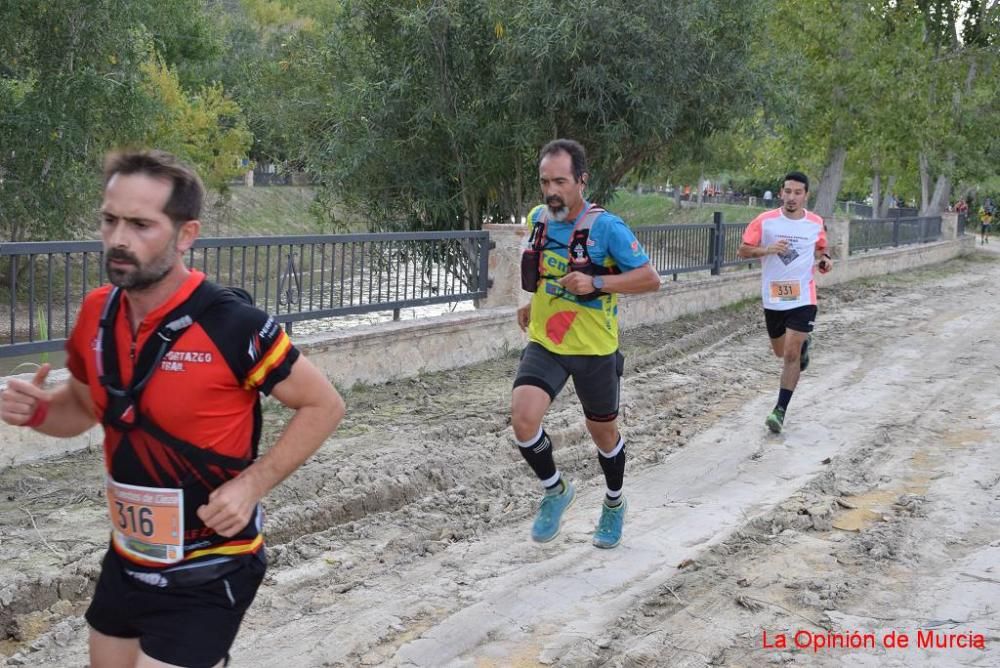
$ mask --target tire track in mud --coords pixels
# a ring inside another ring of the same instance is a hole
[[[326,445],[316,458],[268,498],[268,536],[274,568],[262,595],[262,618],[302,605],[306,615],[325,610],[329,601],[418,567],[427,557],[481,541],[493,531],[526,523],[534,510],[537,492],[508,436],[509,384],[518,360],[511,355],[473,367],[380,386],[360,387],[347,394],[349,411],[340,436]],[[694,436],[765,390],[770,397],[778,368],[764,342],[757,303],[746,304],[659,326],[633,329],[622,337],[627,360],[622,427],[630,446],[630,476],[669,459]],[[68,656],[50,630],[74,613],[56,601],[77,603],[88,595],[103,532],[100,499],[81,504],[88,519],[63,528],[75,538],[91,542],[65,560],[66,575],[35,566],[24,568],[18,587],[0,589],[0,628],[7,629],[10,649],[24,651],[35,640],[37,658]],[[872,300],[896,300],[901,310],[921,303],[922,278],[911,286],[871,282],[824,291],[822,296],[818,352],[871,323]],[[595,486],[601,477],[571,389],[567,387],[545,422],[555,441],[560,468],[585,485]],[[38,490],[46,499],[31,511],[48,521],[67,503],[55,490],[72,476],[77,492],[100,480],[100,461],[91,453],[46,466]],[[34,534],[9,506],[0,505],[0,557],[20,551],[38,555],[44,551]],[[420,626],[415,622],[399,631],[379,631],[373,622],[373,637],[346,655],[359,662],[380,647],[395,647]],[[270,434],[284,417],[281,409],[266,411]],[[21,469],[0,473],[2,487],[26,475]],[[948,271],[958,273],[981,268],[959,260]],[[423,617],[428,623],[442,612],[427,611]],[[449,571],[462,574],[461,563]]]
[[[267,535],[272,565],[278,567],[308,559],[325,550],[318,547],[356,538],[360,519],[403,511],[404,516],[423,516],[446,503],[452,512],[425,531],[415,524],[412,536],[387,541],[387,551],[396,554],[404,544],[418,555],[435,551],[442,545],[475,536],[482,528],[521,522],[533,513],[535,489],[524,476],[523,463],[506,433],[509,422],[509,386],[518,360],[515,354],[473,367],[375,386],[362,386],[346,393],[350,410],[340,432],[357,435],[333,439],[301,470],[267,498]],[[0,618],[0,638],[12,651],[35,639],[66,612],[89,598],[104,548],[104,501],[100,491],[103,472],[98,448],[55,461],[10,467],[0,472],[0,489],[10,490],[0,501]],[[653,332],[637,331],[636,367],[643,368],[660,360],[679,359],[717,339],[728,325],[709,316],[682,320]],[[571,386],[555,404],[546,424],[559,451],[560,467],[569,474],[593,476],[593,451],[580,420]],[[265,411],[265,434],[274,436],[289,413],[273,403]],[[503,500],[481,508],[478,493],[499,494]],[[46,531],[35,530],[24,507]],[[740,331],[750,332],[749,318],[745,318]],[[45,549],[45,543],[57,546],[58,555]],[[660,336],[673,342],[660,348]],[[55,604],[56,614],[44,614]]]

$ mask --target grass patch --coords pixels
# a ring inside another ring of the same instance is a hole
[[[234,186],[229,201],[218,205],[218,194],[210,193],[203,220],[202,237],[235,237],[330,233],[312,211],[316,191],[309,187],[279,186],[247,188],[242,186]],[[672,198],[657,193],[639,194],[628,191],[618,191],[608,206],[610,210],[632,227],[672,224],[710,224],[715,211],[722,211],[724,223],[748,222],[764,209],[732,205],[707,204],[700,208],[696,206],[678,208]],[[339,220],[349,221],[351,232],[365,232],[364,221],[344,210],[335,212]]]
[[[203,219],[202,236],[224,237],[288,235],[334,233],[331,229],[326,229],[313,210],[316,191],[309,187],[291,186],[246,187],[234,186],[229,200],[221,202],[217,193],[210,194]],[[357,216],[353,216],[345,209],[337,208],[335,212],[337,218],[348,223],[352,232],[365,232],[364,221]]]
[[[741,223],[748,222],[767,209],[762,208],[720,204],[706,204],[701,207],[694,206],[678,208],[672,198],[658,194],[638,194],[627,191],[618,191],[609,205],[609,209],[624,220],[629,225],[633,227],[672,224],[708,224],[713,222],[714,211],[722,211],[724,223]]]

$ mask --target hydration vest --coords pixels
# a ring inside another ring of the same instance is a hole
[[[570,272],[577,271],[592,276],[597,276],[621,273],[619,267],[606,267],[592,262],[587,249],[590,230],[593,224],[605,210],[597,205],[589,205],[588,209],[578,218],[567,245],[567,258]],[[529,242],[529,247],[523,251],[521,265],[521,273],[522,289],[534,293],[537,289],[539,280],[546,278],[562,278],[546,274],[543,265],[543,253],[549,243],[559,243],[549,239],[546,232],[549,221],[548,208],[543,206],[538,220],[534,222]],[[608,293],[596,290],[591,293],[577,296],[580,301],[589,301]]]
[[[127,388],[122,386],[114,324],[121,304],[121,288],[115,287],[110,291],[101,314],[95,351],[99,381],[107,393],[108,403],[102,417],[102,423],[123,433],[123,441],[128,441],[127,434],[136,429],[144,431],[186,458],[197,462],[214,465],[231,470],[244,470],[256,456],[256,450],[251,459],[230,457],[207,450],[171,435],[141,412],[138,406],[142,393],[164,357],[185,330],[192,325],[214,305],[228,299],[239,299],[252,304],[252,298],[246,291],[239,288],[223,288],[204,279],[184,303],[169,312],[161,321],[156,333],[149,338],[138,355],[131,381]]]

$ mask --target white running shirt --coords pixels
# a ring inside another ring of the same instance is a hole
[[[822,217],[806,210],[804,218],[793,220],[784,216],[782,208],[761,213],[750,223],[742,237],[743,243],[766,248],[782,239],[789,241],[789,249],[783,255],[767,255],[762,258],[762,299],[765,310],[788,310],[817,303],[814,275],[815,250],[825,251],[828,245]]]

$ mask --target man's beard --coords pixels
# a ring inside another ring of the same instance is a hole
[[[134,255],[122,249],[111,249],[106,252],[105,261],[105,267],[110,281],[113,285],[128,290],[141,291],[151,287],[164,279],[174,266],[176,256],[172,244],[163,253],[152,259],[147,265],[142,265]],[[125,269],[111,266],[111,260],[128,262],[133,265],[133,269]]]
[[[569,210],[565,203],[560,197],[554,195],[546,198],[546,203],[550,218],[558,222],[563,222],[567,220],[569,214]]]

